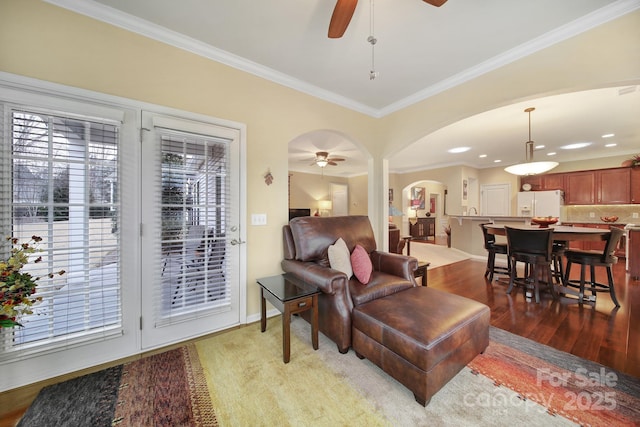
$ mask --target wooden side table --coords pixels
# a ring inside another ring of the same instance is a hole
[[[266,299],[282,313],[283,339],[283,362],[287,364],[290,360],[290,322],[292,314],[303,312],[312,309],[312,320],[311,324],[312,328],[312,345],[314,350],[318,350],[318,294],[321,292],[315,287],[290,274],[284,274],[273,276],[257,279],[258,284],[261,286],[261,332],[265,332],[267,319],[266,314]]]
[[[422,277],[422,286],[427,286],[427,267],[431,264],[428,262],[419,261],[418,266],[414,273],[414,277]]]

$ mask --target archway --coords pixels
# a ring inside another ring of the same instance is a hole
[[[426,180],[416,180],[403,187],[401,193],[401,209],[402,215],[400,224],[396,224],[401,230],[401,235],[422,238],[426,235],[427,240],[435,243],[438,241],[437,237],[446,235],[445,229],[448,224],[448,216],[446,213],[446,205],[447,187],[445,183],[438,181],[424,179]],[[430,218],[433,223],[433,230],[421,230],[419,233],[416,229],[416,225],[421,218]],[[446,238],[441,240],[446,242]]]

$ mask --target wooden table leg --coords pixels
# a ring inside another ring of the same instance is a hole
[[[313,296],[312,301],[313,308],[312,309],[312,341],[313,349],[316,350],[319,348],[318,341],[318,296],[317,294]]]
[[[265,332],[266,328],[266,320],[267,322],[266,315],[266,301],[264,297],[264,290],[261,286],[261,332]]]
[[[410,256],[410,250],[411,242],[411,238],[407,238],[406,240],[407,252],[407,256]]]
[[[290,359],[290,330],[291,312],[288,304],[284,304],[284,310],[282,318],[283,330],[283,359],[284,363],[289,363]]]

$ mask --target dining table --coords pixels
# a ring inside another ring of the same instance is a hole
[[[607,229],[573,226],[552,225],[547,228],[552,229],[554,241],[606,241],[611,230]],[[487,224],[485,226],[489,234],[506,236],[505,225],[501,224]],[[541,227],[537,226],[515,225],[509,225],[509,227],[521,229],[540,229]]]
[[[605,229],[575,226],[551,225],[548,227],[542,227],[535,225],[509,225],[509,227],[514,228],[534,230],[535,229],[544,229],[548,228],[553,230],[553,237],[554,241],[606,241],[610,233],[610,229]],[[579,293],[574,289],[568,286],[565,282],[563,277],[563,285],[558,284],[554,285],[555,291],[560,294],[579,297]],[[502,236],[506,236],[505,224],[487,224],[485,226],[489,234]]]

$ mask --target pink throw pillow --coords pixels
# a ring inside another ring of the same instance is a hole
[[[365,285],[369,283],[371,276],[373,268],[371,260],[366,250],[360,245],[356,245],[351,255],[351,264],[354,274],[359,281]]]

